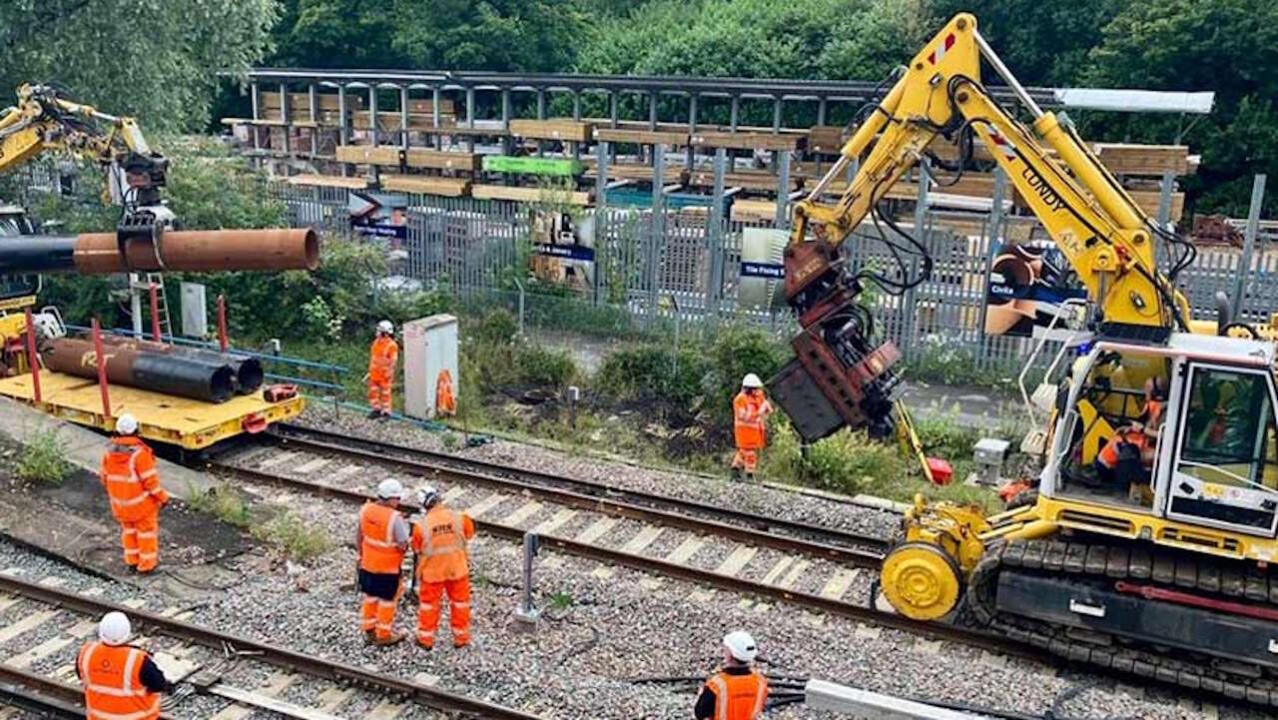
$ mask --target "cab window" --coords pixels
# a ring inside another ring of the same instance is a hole
[[[1199,367],[1194,370],[1187,408],[1186,427],[1181,454],[1181,472],[1211,483],[1230,485],[1250,485],[1278,489],[1278,439],[1268,386],[1263,374]]]

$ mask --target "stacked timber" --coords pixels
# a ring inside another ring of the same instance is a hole
[[[460,178],[413,175],[384,174],[380,178],[380,185],[383,190],[414,193],[448,197],[462,197],[469,193],[472,181],[468,179]]]
[[[608,142],[626,144],[649,145],[663,145],[675,147],[685,146],[689,144],[689,135],[688,131],[666,130],[657,130],[597,127],[594,132],[594,139],[598,142]]]
[[[591,193],[582,191],[563,191],[549,188],[527,187],[515,187],[499,185],[475,184],[471,186],[471,196],[477,199],[492,199],[531,203],[544,202],[553,202],[581,206],[588,206],[591,202]]]
[[[610,163],[607,167],[608,180],[628,180],[651,183],[655,174],[653,166],[635,163]],[[682,184],[687,182],[689,174],[686,168],[676,165],[668,164],[663,167],[663,185]],[[597,177],[597,162],[593,160],[586,160],[585,177],[590,178]]]
[[[537,140],[555,140],[567,142],[588,142],[593,138],[594,127],[591,123],[559,118],[543,120],[534,120],[522,119],[510,121],[510,133],[515,136]]]
[[[790,151],[801,149],[806,145],[806,136],[792,134],[768,133],[705,131],[700,129],[690,134],[690,144],[697,147],[735,149],[746,150]]]
[[[474,153],[434,150],[419,148],[410,148],[404,151],[404,162],[407,167],[414,168],[445,170],[460,170],[472,172],[479,170],[482,162],[482,156]]]
[[[400,167],[402,160],[402,150],[396,147],[386,146],[341,145],[336,148],[336,158],[338,162],[347,163]]]
[[[746,190],[776,193],[780,183],[779,177],[766,171],[751,171],[743,170],[724,173],[724,188],[730,188],[737,187]],[[707,169],[692,171],[688,180],[689,184],[704,187],[712,187],[714,183],[714,171]],[[801,187],[802,178],[797,175],[791,175],[790,184],[787,192],[793,192]]]
[[[316,104],[316,117],[314,123],[334,127],[340,126],[340,102],[337,93],[320,93],[315,94]],[[288,93],[288,120],[290,124],[297,125],[311,122],[310,97],[309,93]],[[279,92],[262,92],[259,96],[261,119],[281,122],[285,119],[282,112]],[[348,94],[346,98],[347,113],[353,113],[362,109],[364,105],[364,99],[361,95]]]
[[[847,139],[844,135],[844,128],[837,126],[814,126],[808,130],[807,149],[811,153],[831,155],[839,154]]]

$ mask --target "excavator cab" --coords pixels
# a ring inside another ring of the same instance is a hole
[[[6,274],[0,266],[0,309],[4,309],[6,304],[13,304],[15,307],[32,303],[40,288],[40,279],[38,274]],[[4,242],[7,238],[34,235],[35,229],[29,218],[21,207],[9,205],[0,205],[0,242]],[[18,302],[30,298],[31,303]]]

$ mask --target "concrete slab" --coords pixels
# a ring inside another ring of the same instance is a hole
[[[55,432],[64,450],[64,458],[75,466],[97,475],[106,442],[105,436],[88,428],[55,418],[26,405],[0,396],[0,436],[21,444],[29,437],[43,433]],[[216,483],[207,475],[159,458],[157,465],[162,484],[171,495],[186,500],[193,489],[197,492],[205,492]]]

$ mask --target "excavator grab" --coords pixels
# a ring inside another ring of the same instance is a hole
[[[809,442],[849,425],[883,435],[909,422],[893,398],[900,352],[875,338],[873,313],[857,301],[867,282],[895,294],[926,279],[932,265],[924,246],[877,209],[890,187],[924,159],[938,137],[958,145],[961,174],[976,139],[983,143],[1088,291],[1085,316],[1051,366],[1070,369],[1060,388],[1034,394],[1056,399],[1047,428],[1037,430],[1043,463],[1031,501],[988,518],[980,509],[917,500],[904,517],[902,539],[887,553],[879,574],[883,595],[897,611],[914,619],[976,625],[1067,657],[1278,706],[1278,576],[1269,566],[1278,556],[1278,393],[1274,371],[1274,327],[1237,323],[1226,307],[1215,323],[1191,320],[1187,299],[1176,289],[1177,274],[1194,260],[1194,247],[1148,218],[1075,131],[1067,116],[1042,111],[983,39],[972,14],[958,14],[914,57],[882,99],[869,107],[832,169],[795,209],[792,239],[786,251],[786,296],[803,329],[792,343],[797,356],[770,384],[772,393]],[[916,277],[849,269],[841,246],[866,219],[900,237],[881,236],[893,255],[912,254],[921,259]],[[999,104],[981,82],[982,63],[994,69],[1016,96],[1027,123]],[[857,174],[838,196],[828,192],[855,162]],[[1167,271],[1156,262],[1156,243],[1167,243]]]

